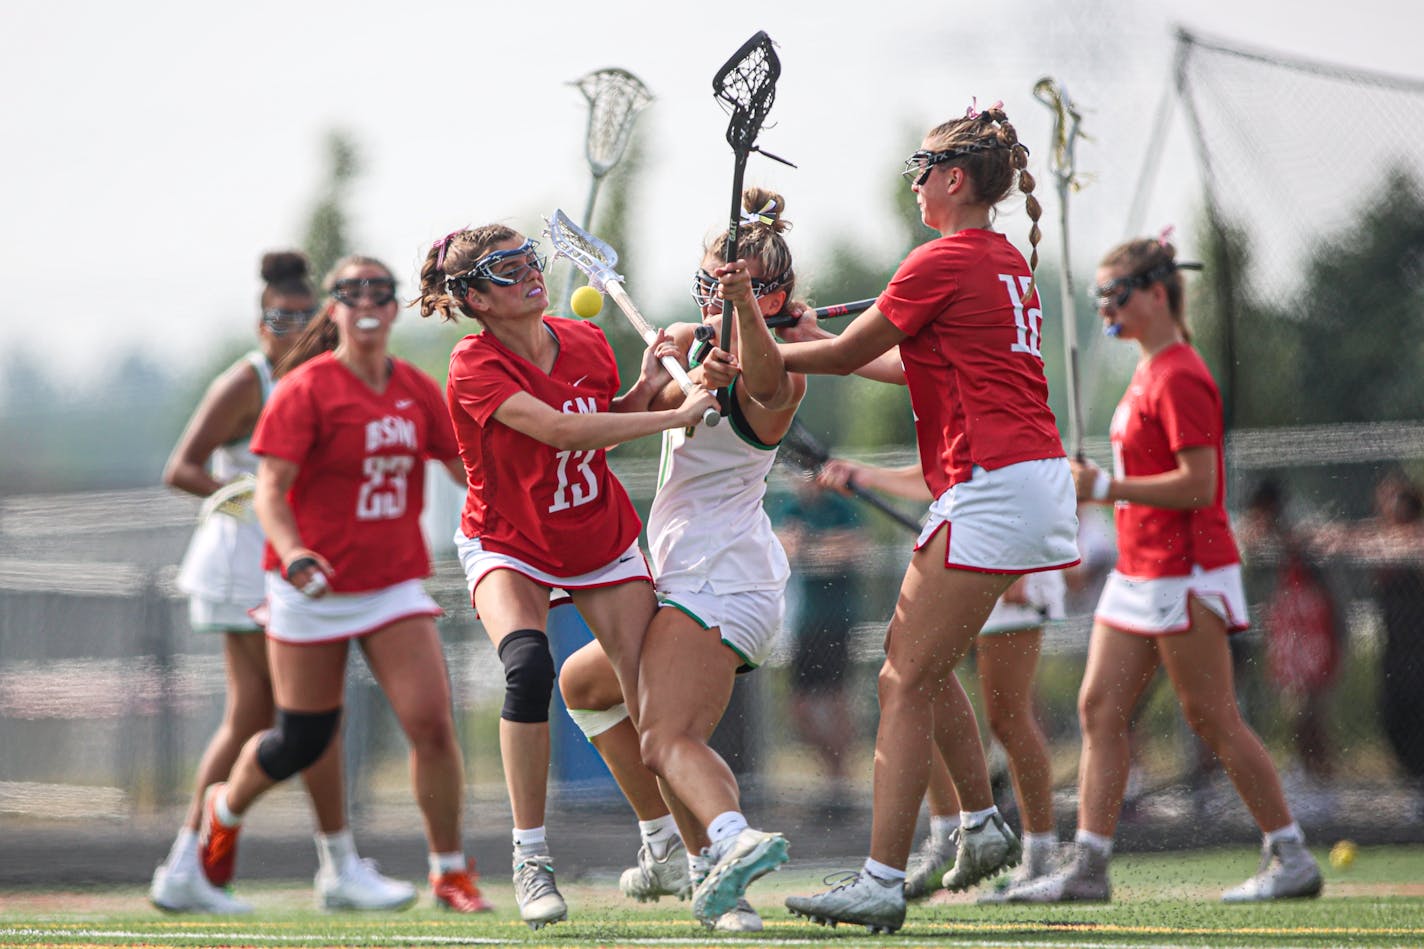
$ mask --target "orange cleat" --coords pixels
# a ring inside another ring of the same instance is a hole
[[[225,783],[215,783],[207,788],[204,795],[198,841],[200,861],[204,876],[216,887],[226,886],[234,875],[239,827],[228,827],[220,822],[215,812],[215,803],[217,796],[225,787]]]
[[[430,880],[436,905],[455,912],[466,913],[490,912],[495,908],[482,894],[476,883],[478,875],[474,870],[474,861],[470,859],[467,870],[448,871],[438,876],[431,875]]]

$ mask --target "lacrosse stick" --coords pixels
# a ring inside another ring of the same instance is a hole
[[[747,159],[751,151],[757,151],[776,161],[795,168],[792,163],[762,150],[755,145],[757,135],[763,127],[775,97],[775,86],[781,68],[771,40],[764,31],[758,31],[720,68],[713,80],[714,97],[731,112],[726,138],[733,150],[735,159],[727,244],[727,263],[736,260],[744,176]],[[731,352],[732,303],[724,299],[722,311],[721,349]]]
[[[875,304],[878,297],[814,308],[809,311],[817,320],[836,318],[861,313]],[[692,354],[697,361],[704,359],[711,348],[711,342],[714,334],[710,326],[703,324],[697,326],[694,332],[696,342]],[[766,324],[769,329],[796,325],[800,318],[788,314],[774,316],[766,319]]]
[[[589,110],[585,147],[586,158],[592,177],[581,225],[586,229],[591,229],[596,198],[604,178],[621,159],[629,143],[636,116],[654,99],[647,87],[632,73],[619,68],[606,68],[589,73],[568,84],[577,87],[588,102]],[[571,271],[562,279],[560,292],[555,298],[560,308],[566,307],[572,276]]]
[[[223,485],[203,500],[199,510],[199,521],[204,521],[215,515],[228,516],[240,521],[252,521],[255,517],[252,504],[255,495],[256,479],[253,475],[244,473],[228,483]]]
[[[658,333],[640,313],[623,286],[623,277],[614,270],[619,255],[611,246],[579,227],[561,210],[556,210],[552,219],[547,219],[544,234],[549,240],[557,256],[567,257],[596,290],[609,296],[648,345],[653,345]],[[697,388],[675,357],[665,356],[661,361],[686,395]],[[716,407],[708,407],[703,416],[703,424],[709,427],[719,424],[720,416]]]
[[[868,309],[876,303],[879,298],[870,298],[844,303],[814,308],[809,311],[817,320],[836,318],[858,314]],[[769,328],[775,328],[794,325],[798,322],[798,318],[785,314],[767,318],[766,323]]]
[[[1075,297],[1070,259],[1070,241],[1068,211],[1069,195],[1082,185],[1076,175],[1074,152],[1079,132],[1080,114],[1063,84],[1049,77],[1043,77],[1034,86],[1034,96],[1055,113],[1052,140],[1048,158],[1049,168],[1056,180],[1060,214],[1061,258],[1060,296],[1063,319],[1067,385],[1069,405],[1069,440],[1074,457],[1080,461],[1084,459],[1082,406],[1079,388],[1080,376]]]
[[[779,459],[808,477],[813,478],[830,459],[829,451],[817,441],[798,419],[793,419],[790,427],[780,443]],[[859,486],[852,481],[847,481],[846,487],[854,497],[890,518],[898,524],[918,534],[922,528],[919,523],[877,495]]]

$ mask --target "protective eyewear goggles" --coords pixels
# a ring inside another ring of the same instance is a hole
[[[277,307],[270,307],[262,309],[262,321],[272,334],[276,336],[282,336],[292,332],[300,331],[308,324],[315,315],[317,311],[315,307],[307,309],[291,310],[282,309]]]
[[[982,144],[974,143],[962,145],[952,149],[941,151],[917,150],[905,161],[902,175],[916,186],[924,186],[934,166],[961,157],[979,152],[995,150],[1006,146],[998,142],[989,142]]]
[[[1171,261],[1151,268],[1139,274],[1118,278],[1106,283],[1094,286],[1092,290],[1093,301],[1098,310],[1118,310],[1126,305],[1135,291],[1149,286],[1166,278],[1178,270],[1202,270],[1202,263]]]
[[[923,186],[927,180],[934,166],[946,162],[963,154],[961,150],[934,151],[924,150],[917,150],[905,161],[902,175],[915,186]]]
[[[705,309],[715,301],[720,284],[718,279],[700,267],[694,275],[691,290],[692,295],[700,309]],[[784,274],[772,280],[751,279],[751,285],[755,297],[761,298],[781,288],[785,283],[787,278]]]
[[[367,279],[348,279],[337,281],[331,289],[331,296],[337,301],[348,306],[356,306],[363,302],[376,306],[383,306],[393,301],[396,295],[396,282],[390,278],[369,278]]]
[[[533,272],[544,272],[547,258],[537,252],[538,241],[526,238],[519,247],[491,252],[482,257],[467,272],[447,277],[447,285],[459,295],[463,296],[471,280],[483,280],[498,286],[512,286],[522,282]]]

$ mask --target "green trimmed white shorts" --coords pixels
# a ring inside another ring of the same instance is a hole
[[[705,586],[697,591],[658,591],[660,605],[679,609],[705,629],[718,628],[722,643],[738,654],[748,668],[758,668],[769,657],[781,626],[785,610],[784,588],[718,593]]]

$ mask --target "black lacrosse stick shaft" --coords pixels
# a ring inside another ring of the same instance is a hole
[[[715,97],[730,107],[731,113],[726,138],[733,150],[735,159],[726,253],[727,264],[737,260],[743,181],[748,156],[755,148],[755,140],[764,124],[775,97],[775,87],[780,71],[780,64],[770,37],[763,31],[758,31],[737,50],[715,75],[712,84]],[[724,298],[722,310],[721,349],[731,350],[731,321],[734,317],[732,304]]]
[[[726,251],[728,264],[738,259],[739,229],[742,191],[747,158],[747,152],[737,151],[735,157],[732,195]],[[735,319],[733,303],[724,297],[722,304],[722,318],[720,346],[725,352],[731,352],[731,323]]]

